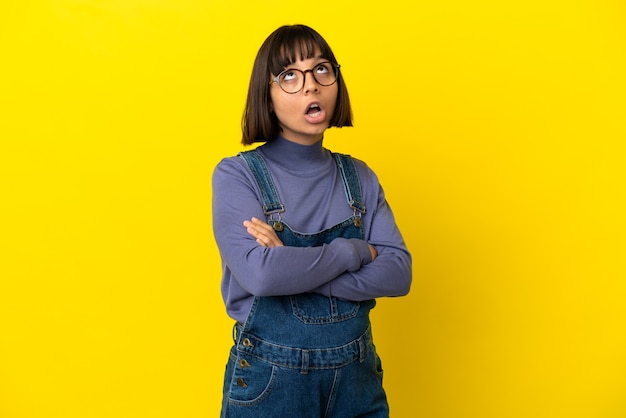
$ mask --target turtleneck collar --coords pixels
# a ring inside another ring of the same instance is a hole
[[[293,142],[280,136],[266,143],[258,148],[265,158],[291,172],[302,174],[312,174],[328,168],[332,161],[331,153],[322,146],[323,139],[312,145],[304,145]]]

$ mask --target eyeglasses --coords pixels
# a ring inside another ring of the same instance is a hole
[[[305,70],[304,71],[296,69],[287,69],[278,74],[275,78],[270,81],[270,84],[277,83],[282,90],[289,94],[296,94],[304,88],[306,73],[310,72],[316,82],[322,86],[328,86],[332,85],[337,81],[340,65],[329,62],[317,63],[314,68]]]

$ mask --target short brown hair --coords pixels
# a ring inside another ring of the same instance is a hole
[[[322,57],[336,64],[337,62],[331,48],[321,35],[313,29],[304,25],[279,26],[264,42],[259,50],[254,63],[248,91],[246,106],[242,120],[242,144],[249,145],[255,142],[271,141],[280,134],[280,128],[277,117],[272,110],[270,92],[270,81],[271,75],[276,75],[298,60],[313,58],[318,49]],[[337,81],[338,85],[338,95],[334,113],[328,126],[335,127],[352,126],[352,113],[347,89],[340,70]]]

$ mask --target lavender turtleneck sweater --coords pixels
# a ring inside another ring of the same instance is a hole
[[[337,238],[330,243],[319,247],[262,247],[247,232],[242,222],[253,217],[264,219],[261,196],[252,174],[243,160],[239,156],[222,159],[213,172],[213,229],[222,260],[222,277],[221,290],[228,314],[235,320],[243,322],[248,315],[254,296],[274,296],[313,292],[349,300],[358,301],[380,297],[405,295],[409,290],[412,277],[410,256],[375,173],[364,162],[354,159],[359,174],[366,211],[362,218],[366,240]],[[343,184],[330,151],[324,148],[321,141],[311,146],[299,145],[281,137],[260,146],[258,150],[267,163],[285,210],[281,219],[294,230],[306,233],[318,232],[337,224],[353,215],[353,211],[347,203]],[[367,243],[377,248],[378,256],[373,262]]]

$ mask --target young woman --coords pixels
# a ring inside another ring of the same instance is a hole
[[[221,289],[228,314],[235,320],[234,343],[226,369],[221,417],[388,417],[388,405],[382,385],[382,368],[372,340],[369,313],[378,297],[406,295],[411,285],[411,258],[377,178],[364,162],[345,155],[333,153],[322,146],[323,135],[328,127],[352,126],[348,93],[337,61],[327,42],[314,29],[301,25],[280,27],[268,37],[261,47],[254,63],[243,122],[243,145],[264,142],[259,148],[222,160],[213,173],[213,226],[223,265]]]

